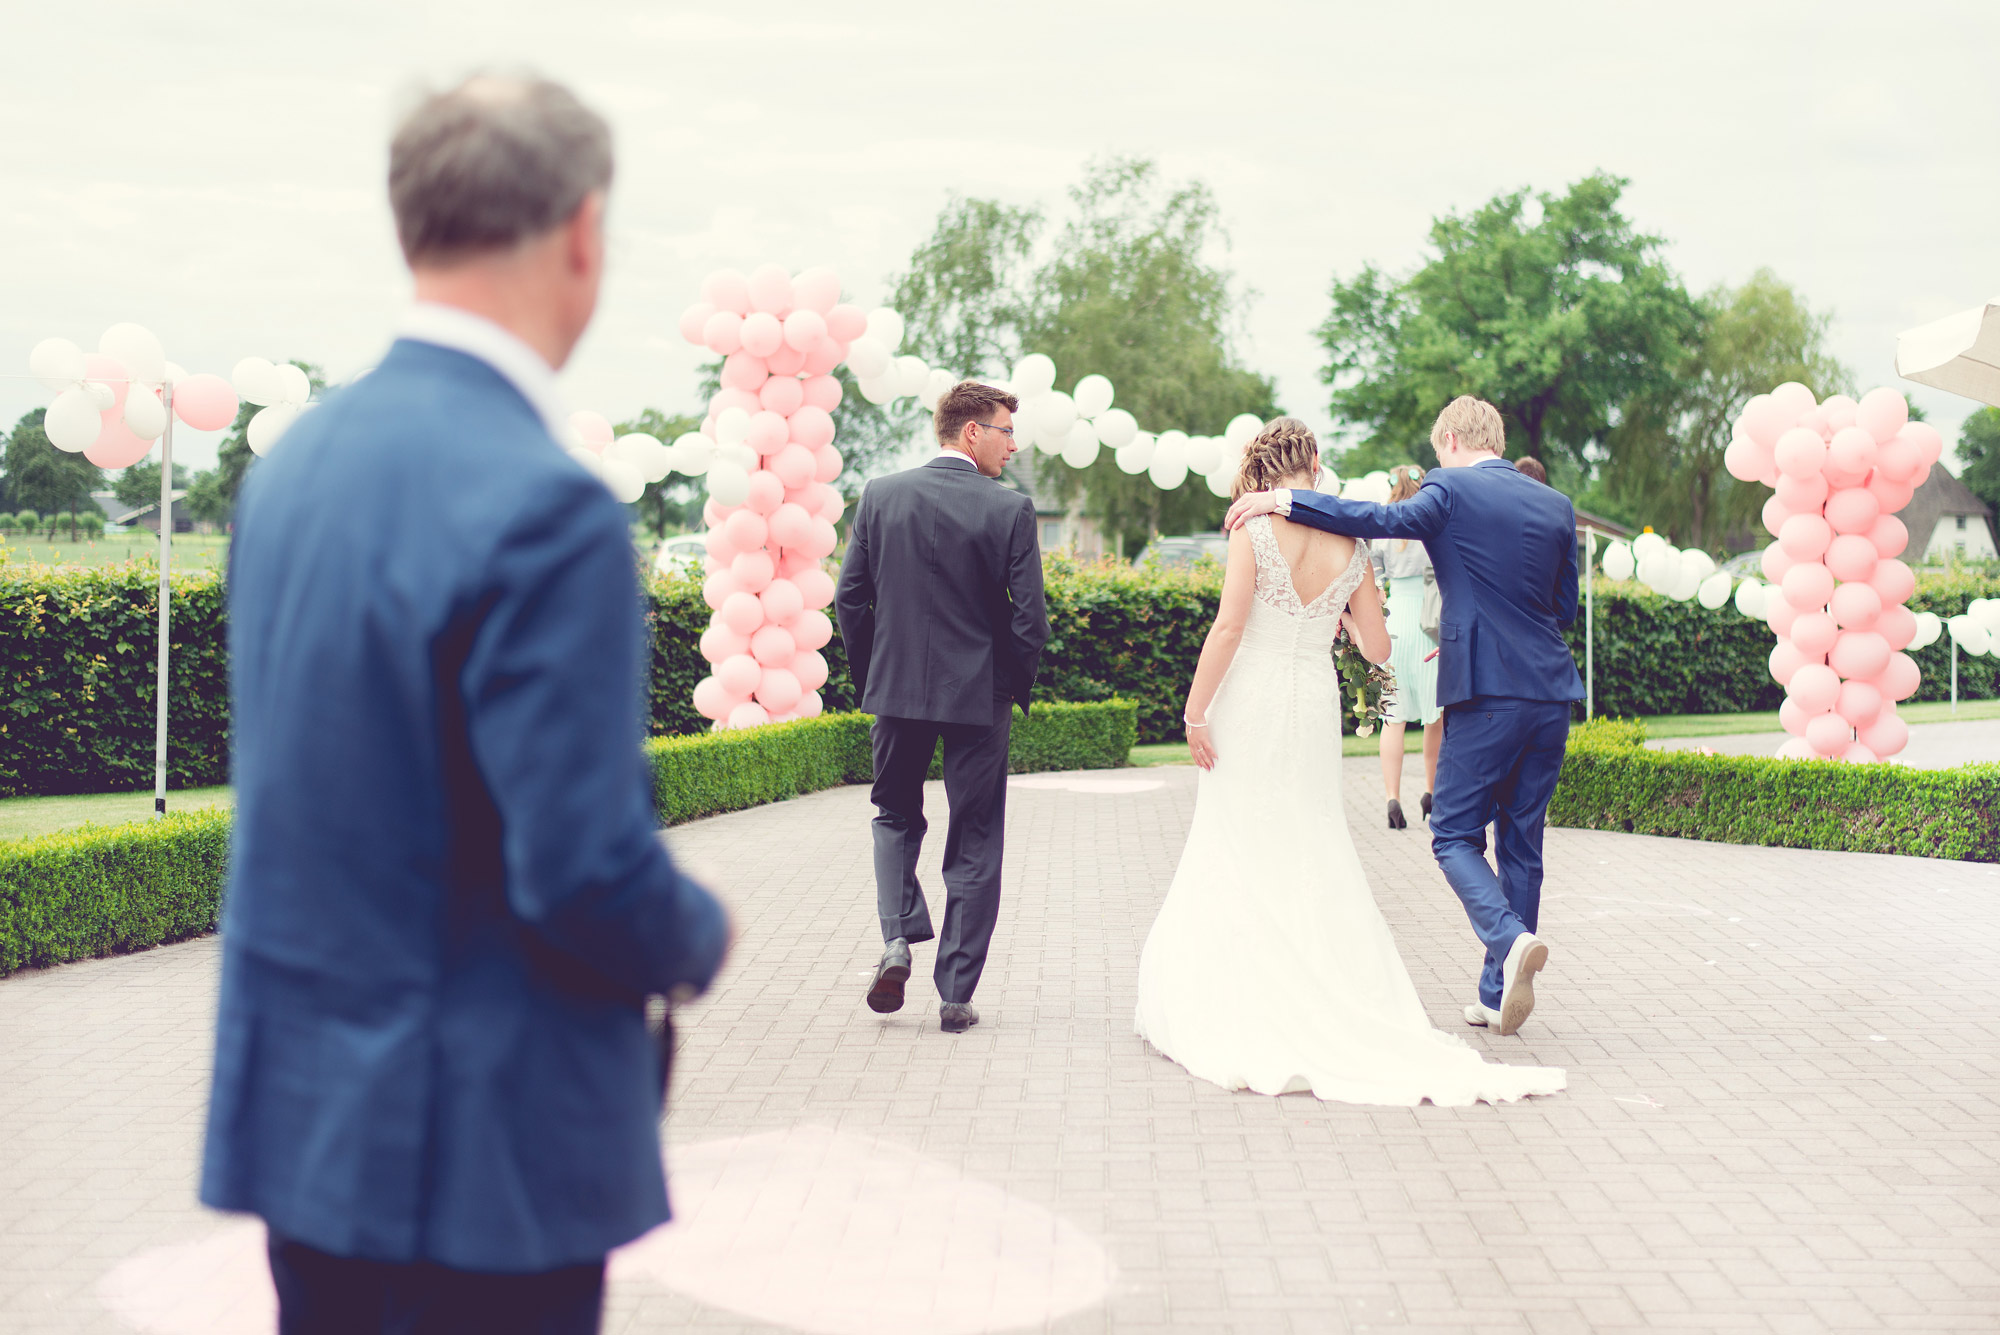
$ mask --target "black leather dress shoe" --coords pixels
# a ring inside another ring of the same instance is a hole
[[[1399,801],[1393,798],[1388,800],[1387,811],[1387,818],[1388,828],[1393,830],[1407,828],[1407,822]]]
[[[911,972],[911,954],[908,941],[902,937],[889,941],[866,998],[867,1004],[872,1011],[886,1014],[899,1010],[904,1002],[904,988]]]
[[[949,1033],[961,1033],[979,1022],[978,1012],[970,1005],[965,1003],[942,1003],[940,1009],[940,1026],[943,1031]]]

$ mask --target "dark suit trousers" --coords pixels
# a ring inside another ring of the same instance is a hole
[[[604,1270],[603,1261],[539,1273],[494,1274],[459,1271],[428,1263],[402,1264],[334,1256],[272,1234],[268,1246],[270,1266],[279,1301],[279,1335],[457,1335],[594,1335],[599,1329]]]
[[[875,774],[871,797],[879,811],[873,823],[873,847],[880,919],[885,941],[901,937],[917,943],[934,937],[927,903],[917,877],[917,863],[927,824],[923,814],[923,786],[939,740],[943,740],[943,776],[950,813],[942,870],[947,897],[943,931],[933,978],[943,1002],[969,1002],[980,979],[997,919],[1001,885],[1011,709],[997,701],[998,722],[986,725],[952,724],[877,716],[871,730]]]
[[[1569,702],[1481,697],[1448,707],[1430,825],[1434,855],[1487,951],[1479,985],[1480,1001],[1497,1009],[1501,998],[1503,963],[1516,936],[1536,930],[1543,873],[1543,837],[1546,813],[1563,761],[1570,716]],[[1497,873],[1485,860],[1488,824],[1495,826]]]

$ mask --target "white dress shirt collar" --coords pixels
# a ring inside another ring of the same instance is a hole
[[[977,465],[971,456],[960,450],[949,446],[941,446],[935,458],[944,459],[950,459],[962,462],[977,469]]]
[[[436,302],[417,302],[401,318],[394,329],[397,338],[413,340],[463,353],[489,365],[523,395],[556,440],[563,441],[567,433],[567,411],[558,388],[555,373],[542,356],[517,336],[491,320],[459,308]]]

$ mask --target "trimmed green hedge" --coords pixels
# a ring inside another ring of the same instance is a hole
[[[1799,761],[1646,749],[1642,723],[1601,719],[1573,728],[1549,820],[1554,825],[1747,844],[1904,855],[1986,862],[2000,861],[2000,764],[1975,765],[1930,772],[1891,764],[1855,765],[1832,761]]]
[[[21,969],[139,950],[197,935],[214,927],[221,904],[230,828],[229,813],[206,810],[172,814],[160,819],[109,827],[89,827],[0,843],[0,977]]]

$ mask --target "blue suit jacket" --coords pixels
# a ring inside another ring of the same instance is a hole
[[[1430,470],[1415,497],[1389,505],[1350,501],[1303,490],[1292,491],[1291,519],[1320,529],[1356,537],[1421,539],[1432,559],[1442,600],[1437,689],[1441,708],[1482,696],[1548,701],[1583,699],[1583,684],[1560,628],[1576,619],[1578,590],[1574,510],[1568,498],[1496,459],[1461,468]]]
[[[404,340],[372,374],[307,415],[253,472],[239,504],[229,580],[236,805],[214,1077],[200,1197],[213,1207],[259,1213],[277,1233],[337,1255],[519,1273],[590,1261],[668,1217],[658,1140],[660,1066],[642,1015],[645,995],[709,980],[725,944],[725,921],[711,896],[676,871],[658,837],[640,748],[643,629],[634,556],[622,507],[558,448],[523,396],[485,363],[457,352]]]

